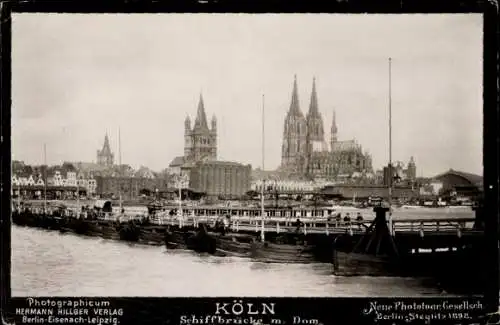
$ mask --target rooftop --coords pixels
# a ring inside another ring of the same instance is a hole
[[[447,171],[434,177],[434,179],[438,179],[447,175],[453,175],[461,177],[465,179],[472,184],[481,187],[483,186],[483,176],[482,176],[475,174],[460,171],[456,171],[456,170],[451,169]]]
[[[217,165],[234,166],[250,166],[238,162],[228,161],[210,160],[206,160],[208,161],[202,161],[195,163],[198,165]]]
[[[178,167],[184,164],[185,163],[185,159],[184,156],[178,156],[174,158],[169,165],[169,167]]]

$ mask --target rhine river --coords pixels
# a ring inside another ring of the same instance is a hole
[[[332,275],[332,266],[328,264],[264,264],[241,258],[227,258],[199,255],[191,251],[168,250],[164,247],[145,246],[51,231],[12,226],[12,296],[154,296],[158,297],[177,296],[205,297],[210,296],[245,296],[304,297],[381,296],[397,297],[408,296],[435,296],[444,294],[430,280],[407,278],[369,277],[337,277]]]

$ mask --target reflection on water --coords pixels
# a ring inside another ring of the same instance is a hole
[[[337,277],[332,275],[332,266],[328,264],[275,264],[257,263],[247,259],[230,257],[224,258],[197,254],[189,251],[173,250],[168,251],[163,247],[144,246],[111,241],[103,239],[13,226],[12,233],[12,295],[17,296],[196,296],[313,296],[322,297],[353,296],[408,296],[439,295],[440,293],[435,287],[427,285],[421,279],[378,277]]]

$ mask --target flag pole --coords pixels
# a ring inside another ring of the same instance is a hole
[[[122,175],[122,166],[121,147],[121,136],[120,127],[118,127],[118,141],[119,159],[119,175],[118,175],[121,179]],[[121,215],[123,210],[122,203],[122,199],[121,186],[120,184],[119,191],[119,201],[120,209],[119,214]]]
[[[47,170],[48,168],[46,158],[46,145],[44,142],[44,148],[43,146],[44,152],[44,166],[45,164],[44,176],[45,180],[44,181],[44,214],[46,214],[47,210],[47,190],[46,192],[47,186]]]
[[[262,98],[262,169],[263,175],[261,187],[261,241],[264,242],[265,240],[265,233],[264,216],[265,212],[264,205],[265,201],[264,198],[265,176],[265,171],[264,173],[265,167],[264,168],[265,158],[265,108],[264,104],[265,100],[265,96],[263,93]]]
[[[389,83],[388,91],[389,125],[389,167],[390,177],[388,193],[389,209],[389,214],[388,218],[389,224],[389,228],[391,235],[393,235],[392,214],[392,196],[394,177],[393,169],[392,164],[392,95],[391,90],[392,86],[391,73],[392,58],[389,57],[388,61],[389,77],[388,79]]]

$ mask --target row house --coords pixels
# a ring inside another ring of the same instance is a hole
[[[11,182],[12,180],[12,185],[13,187],[18,186],[44,186],[44,182],[41,176],[39,175],[35,176],[31,175],[27,177],[26,176],[22,176],[12,175]]]
[[[92,195],[96,194],[97,186],[97,180],[95,179],[86,179],[82,178],[77,180],[76,181],[76,185],[74,186],[77,186],[81,188],[85,188],[86,189],[88,194]]]
[[[47,177],[47,186],[58,187],[80,187],[86,189],[87,193],[92,194],[92,195],[96,193],[97,185],[97,181],[92,178],[77,178],[77,172],[67,172],[66,177],[62,175],[61,171],[56,171],[53,176]],[[22,176],[12,175],[12,187],[21,186],[44,186],[45,184],[41,175],[33,176],[35,175],[26,176]]]

